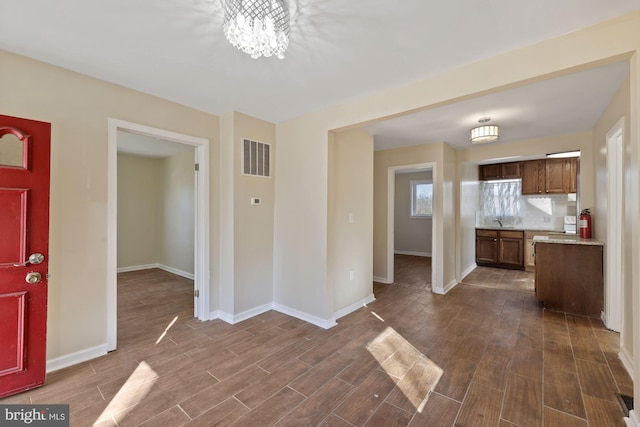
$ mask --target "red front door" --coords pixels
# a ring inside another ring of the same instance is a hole
[[[41,122],[0,115],[0,397],[5,396],[39,386],[44,383],[46,363],[46,341],[49,195],[50,124]]]

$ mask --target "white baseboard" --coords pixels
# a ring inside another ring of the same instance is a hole
[[[107,344],[104,344],[83,350],[53,359],[47,360],[46,365],[46,369],[47,373],[53,372],[61,369],[87,361],[107,354]]]
[[[129,272],[133,271],[137,271],[156,268],[166,271],[191,280],[194,280],[194,274],[177,269],[172,267],[157,263],[152,263],[154,264],[149,264],[133,266],[118,268],[117,273]]]
[[[159,268],[159,264],[155,263],[151,264],[148,264],[140,265],[125,267],[117,268],[117,273],[129,272],[134,271],[144,270],[148,269]]]
[[[433,255],[430,253],[426,252],[410,251],[394,250],[394,254],[407,255],[417,256],[424,257],[430,257]]]
[[[361,308],[376,300],[374,294],[370,294],[370,295],[357,302],[350,305],[339,310],[334,313],[334,319],[339,319]]]
[[[272,309],[272,303],[268,303],[261,306],[259,306],[249,309],[237,314],[233,315],[232,324],[235,324],[241,322],[250,318],[268,311]]]
[[[386,277],[383,278],[383,277],[374,276],[373,279],[373,281],[385,284],[391,284],[392,282],[393,281],[388,281],[390,280]]]
[[[448,283],[448,284],[443,287],[445,288],[438,288],[434,287],[433,286],[432,291],[437,294],[444,295],[446,294],[454,288],[458,284],[457,280],[453,279],[453,280]]]
[[[636,412],[634,411],[636,410],[631,410],[628,418],[624,418],[627,427],[640,427],[640,414]]]
[[[476,268],[477,268],[477,264],[474,263],[466,269],[462,274],[461,277],[462,275],[461,279],[463,279],[468,275]]]
[[[157,264],[157,268],[188,279],[193,280],[194,280],[195,277],[193,273],[186,272],[172,267],[160,264]]]
[[[625,346],[621,342],[620,348],[620,352],[617,354],[627,372],[631,378],[634,378],[634,366],[633,359],[631,355]]]
[[[230,324],[234,324],[270,310],[274,310],[326,329],[330,328],[337,325],[335,316],[329,319],[323,319],[283,305],[275,303],[270,303],[243,312],[235,315],[219,310],[212,311],[209,315],[209,320],[219,319]],[[361,304],[359,301],[357,304]]]
[[[335,318],[325,319],[315,316],[309,314],[277,303],[273,303],[273,309],[284,314],[291,316],[315,325],[320,327],[324,329],[328,329],[332,327],[337,325]]]
[[[225,321],[225,322],[230,324],[234,324],[234,318],[233,314],[228,313],[221,310],[218,310],[218,318],[221,320]]]

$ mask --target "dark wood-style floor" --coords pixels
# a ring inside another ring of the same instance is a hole
[[[168,426],[377,426],[624,426],[623,415],[613,393],[632,394],[632,382],[617,358],[619,335],[605,329],[600,321],[540,309],[532,293],[483,286],[460,284],[445,296],[432,294],[425,284],[398,283],[391,285],[373,284],[377,301],[339,320],[338,326],[326,331],[273,310],[232,326],[221,321],[199,322],[192,318],[192,282],[157,269],[119,274],[119,350],[108,355],[49,375],[45,386],[1,401],[5,403],[70,403],[72,426]]]

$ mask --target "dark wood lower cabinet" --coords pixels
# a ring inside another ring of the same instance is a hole
[[[482,266],[496,267],[503,268],[524,270],[524,233],[521,231],[510,230],[476,229],[476,264]]]
[[[535,245],[535,291],[536,297],[544,307],[569,313],[595,317],[600,317],[603,306],[603,246],[559,243],[546,243],[537,241]]]
[[[489,230],[476,230],[476,263],[479,265],[494,265],[498,263],[498,235],[497,231]]]

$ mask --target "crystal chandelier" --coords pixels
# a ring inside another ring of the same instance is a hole
[[[487,124],[491,119],[487,117],[477,120],[482,125],[471,129],[470,134],[470,141],[474,144],[478,144],[491,142],[497,140],[499,137],[499,126],[495,125],[489,125]]]
[[[226,37],[232,45],[255,58],[262,56],[269,57],[274,55],[283,60],[289,41],[289,12],[281,0],[226,0],[223,29]]]

